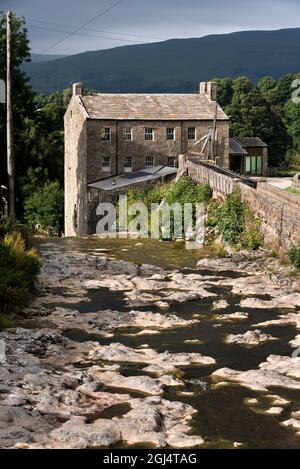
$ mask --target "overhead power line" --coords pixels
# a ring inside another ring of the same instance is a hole
[[[113,4],[109,7],[104,10],[100,13],[89,20],[85,23],[78,27],[73,31],[69,33],[65,36],[41,52],[37,57],[44,55],[46,53],[76,33],[87,26],[94,21],[99,18],[103,16],[124,1],[125,0],[119,0]]]
[[[136,43],[143,43],[146,41],[139,41],[131,39],[125,38],[127,39],[121,38],[113,37],[102,35],[94,35],[82,32],[83,33],[79,32],[75,33],[72,33],[75,35],[88,37],[95,38],[102,38],[116,41],[120,41]],[[63,33],[68,33],[68,31],[59,30],[59,29],[41,27],[41,26],[32,25],[29,27],[35,28],[46,31],[51,31]]]
[[[128,33],[111,31],[103,30],[92,28],[80,28],[85,31],[94,32],[98,32],[108,34],[112,34],[122,36],[134,37],[150,39],[157,39],[161,40],[168,39],[167,37],[145,35],[141,34],[133,33]],[[62,27],[73,29],[77,28],[74,26],[58,23],[57,23],[41,20],[29,18],[26,17],[26,21],[37,23],[41,23],[46,25]],[[29,25],[29,27],[38,27],[33,25]]]

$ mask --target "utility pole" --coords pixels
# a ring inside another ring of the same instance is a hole
[[[7,96],[7,164],[8,181],[9,193],[9,214],[12,220],[15,218],[15,192],[14,169],[13,141],[13,126],[12,103],[12,78],[11,76],[12,68],[12,14],[9,10],[7,13],[7,85],[6,83]]]

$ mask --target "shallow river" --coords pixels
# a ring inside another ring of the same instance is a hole
[[[170,400],[176,400],[188,403],[198,410],[193,422],[193,433],[202,435],[207,442],[201,447],[217,448],[232,447],[233,442],[238,442],[249,448],[300,448],[300,438],[291,430],[281,426],[280,421],[286,420],[285,413],[278,417],[264,414],[264,410],[272,406],[270,399],[264,398],[262,393],[257,393],[239,385],[233,385],[217,388],[211,387],[210,374],[217,369],[227,367],[239,370],[255,369],[271,354],[291,356],[293,350],[287,343],[295,337],[295,329],[292,325],[265,327],[264,332],[273,335],[279,339],[251,348],[238,345],[229,345],[224,342],[224,337],[228,334],[246,333],[253,324],[275,318],[279,314],[278,310],[258,309],[248,309],[237,306],[241,300],[240,295],[233,295],[230,288],[211,287],[211,291],[218,294],[218,298],[210,298],[184,303],[174,303],[167,313],[173,313],[186,319],[191,319],[197,315],[200,322],[190,327],[163,331],[157,336],[129,336],[134,330],[117,330],[113,339],[105,339],[93,336],[78,330],[67,331],[66,336],[76,341],[95,340],[106,346],[112,341],[119,342],[132,347],[138,347],[146,343],[151,347],[159,351],[182,352],[197,352],[215,358],[217,363],[210,367],[189,366],[180,368],[185,372],[184,378],[186,385],[185,391],[194,393],[189,396],[182,395],[182,388],[167,388],[164,396]],[[202,258],[212,256],[210,249],[206,248],[198,251],[186,250],[183,243],[163,243],[154,241],[124,240],[100,240],[96,238],[84,238],[82,239],[65,239],[47,240],[73,250],[107,256],[140,264],[152,264],[168,270],[178,269],[187,273],[192,271],[218,277],[218,273],[206,270],[200,271],[195,269],[197,261]],[[102,288],[87,292],[91,302],[67,305],[84,313],[109,308],[125,312],[128,308],[121,292],[114,292]],[[212,310],[212,303],[218,299],[227,300],[229,306],[221,311],[226,313],[239,311],[249,313],[249,318],[241,322],[221,322],[211,317],[217,312]],[[292,402],[285,412],[300,408],[300,391],[280,390],[280,396],[286,398]],[[141,371],[144,365],[123,364],[121,370],[124,375],[146,374]],[[247,406],[244,399],[259,397],[260,403],[255,408]],[[46,247],[45,240],[37,240],[37,245],[45,251]],[[235,277],[235,272],[222,272],[222,276]],[[198,339],[199,343],[186,343],[185,341]],[[269,394],[276,394],[279,390],[273,388]],[[116,414],[120,415],[123,409],[116,409]],[[152,309],[164,314],[164,310]],[[65,303],[57,306],[65,307]],[[130,393],[134,396],[139,393]]]

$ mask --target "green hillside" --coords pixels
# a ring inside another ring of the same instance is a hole
[[[105,50],[83,53],[48,62],[26,64],[24,68],[31,78],[34,88],[39,92],[47,93],[69,87],[71,82],[83,81],[87,88],[107,92],[189,92],[195,90],[199,82],[216,77],[247,75],[251,80],[256,81],[263,76],[270,75],[276,78],[291,72],[298,72],[300,68],[300,28],[275,31],[251,31],[220,35],[212,35],[201,38],[177,39],[157,43],[126,46]]]

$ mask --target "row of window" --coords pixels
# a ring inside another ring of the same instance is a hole
[[[111,157],[107,156],[103,156],[105,157],[102,157],[102,171],[105,172],[110,172],[111,170]],[[124,172],[131,172],[132,170],[133,162],[133,158],[130,156],[126,157],[125,156],[124,165]],[[145,161],[145,166],[146,168],[153,167],[155,164],[155,160],[153,156],[146,156]],[[170,166],[174,167],[175,165],[175,161],[174,157],[168,157],[168,166]]]
[[[111,133],[112,129],[108,127],[101,129],[101,141],[106,142],[111,142]],[[133,133],[131,128],[123,128],[123,141],[133,141]],[[145,128],[144,137],[146,141],[154,141],[154,128]],[[166,128],[166,140],[171,141],[175,140],[175,128]],[[188,140],[196,140],[196,127],[189,127],[187,133]]]

